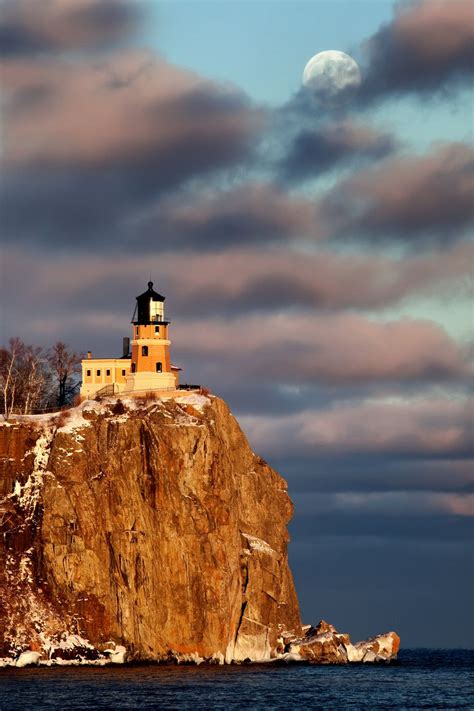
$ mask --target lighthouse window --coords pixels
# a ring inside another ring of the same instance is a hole
[[[106,376],[110,376],[111,371],[109,370],[111,369],[107,369],[106,372]]]
[[[101,375],[101,370],[99,369],[96,371],[96,374],[99,378]]]
[[[157,362],[156,365],[156,372],[161,373],[162,371],[162,364],[161,362]]]
[[[90,369],[86,371],[87,378],[88,377],[92,376],[91,375],[91,371]]]
[[[148,356],[148,346],[142,346],[142,356]]]
[[[135,373],[136,371],[136,364],[134,363],[131,364],[131,369],[132,373]]]
[[[122,369],[122,376],[125,376],[126,374],[126,370],[124,369]]]
[[[160,328],[159,326],[155,326],[155,334],[160,332]]]

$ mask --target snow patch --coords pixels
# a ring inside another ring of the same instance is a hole
[[[90,427],[92,423],[83,417],[83,410],[79,407],[66,411],[67,420],[64,425],[58,428],[56,432],[67,433],[75,433],[79,429],[86,427]],[[85,440],[83,436],[76,434],[75,439],[79,441]]]
[[[242,533],[243,537],[247,540],[250,547],[251,551],[256,551],[265,553],[274,556],[278,555],[276,551],[264,540],[254,536],[244,533]]]
[[[201,395],[194,393],[172,397],[176,402],[190,405],[200,412],[203,412],[205,407],[211,404],[209,397]]]
[[[37,440],[33,449],[34,459],[33,470],[23,487],[16,481],[14,493],[21,507],[25,512],[25,517],[27,521],[33,519],[41,493],[44,475],[48,473],[47,469],[53,435],[53,430],[44,430]]]

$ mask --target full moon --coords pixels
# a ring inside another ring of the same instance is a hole
[[[312,57],[305,66],[302,79],[304,87],[323,101],[331,103],[342,101],[355,92],[361,83],[361,75],[358,65],[354,59],[342,51],[328,50],[319,53]]]

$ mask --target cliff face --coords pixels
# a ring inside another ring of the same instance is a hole
[[[287,524],[293,512],[284,480],[253,452],[224,402],[214,397],[185,395],[141,406],[131,403],[123,414],[116,405],[85,403],[62,422],[61,418],[27,418],[0,426],[1,470],[0,491],[0,656],[11,657],[29,650],[49,658],[73,656],[80,647],[84,656],[94,660],[108,648],[108,655],[120,655],[123,646],[130,659],[202,658],[219,660],[268,659],[283,651],[282,637],[301,634],[299,609],[287,558]]]

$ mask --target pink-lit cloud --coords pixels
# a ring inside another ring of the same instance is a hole
[[[115,54],[101,61],[76,63],[58,59],[51,62],[36,62],[26,59],[5,62],[2,77],[6,98],[4,115],[6,142],[6,159],[9,163],[22,164],[103,166],[128,162],[131,169],[142,162],[143,169],[162,161],[166,170],[172,158],[178,164],[185,161],[185,151],[189,152],[188,170],[191,174],[210,165],[226,164],[240,157],[246,150],[261,126],[261,114],[251,107],[241,93],[229,86],[219,86],[187,70],[181,69],[150,53],[144,52]]]
[[[369,100],[404,92],[431,92],[444,88],[448,89],[461,80],[467,80],[472,73],[474,65],[474,26],[471,3],[464,0],[422,0],[399,5],[393,20],[381,27],[365,44],[369,62],[362,86],[362,99]]]
[[[3,0],[0,4],[0,54],[11,56],[50,53],[59,51],[88,49],[106,46],[132,34],[144,18],[144,3],[138,0],[53,0]]]
[[[274,456],[313,452],[319,454],[332,452],[343,455],[348,453],[421,454],[425,456],[466,454],[471,448],[470,429],[473,412],[472,403],[447,399],[428,398],[414,401],[342,403],[323,411],[306,410],[291,416],[247,416],[243,418],[243,425],[253,445],[258,449]]]
[[[409,155],[391,158],[376,166],[355,174],[344,180],[329,191],[320,203],[320,218],[325,224],[328,236],[336,234],[344,240],[359,236],[382,244],[393,238],[409,243],[421,239],[428,241],[448,241],[459,239],[473,219],[474,173],[474,150],[468,144],[454,143],[436,147],[432,152],[422,156]]]
[[[207,320],[219,314],[252,316],[252,323],[267,323],[263,312],[286,314],[293,320],[295,309],[311,309],[316,322],[328,311],[379,309],[398,302],[403,298],[424,294],[457,294],[462,298],[468,295],[474,244],[460,243],[444,251],[396,259],[366,255],[347,255],[321,250],[314,254],[304,254],[280,247],[272,250],[236,249],[203,254],[169,253],[146,256],[122,254],[96,256],[92,262],[87,255],[76,255],[73,270],[68,269],[69,256],[54,255],[47,261],[40,261],[35,253],[26,254],[18,248],[8,250],[3,261],[3,284],[6,299],[20,279],[24,285],[18,299],[18,309],[25,310],[33,299],[36,305],[35,322],[40,318],[41,310],[50,311],[50,288],[54,283],[55,317],[59,318],[62,309],[69,319],[71,306],[75,306],[77,323],[85,323],[88,318],[102,309],[104,292],[122,294],[121,284],[127,284],[130,292],[126,303],[113,299],[110,319],[124,320],[125,311],[144,282],[144,274],[151,275],[167,297],[173,313],[186,320],[196,315]]]
[[[264,320],[259,316],[246,316],[232,320],[205,320],[181,322],[175,326],[175,344],[182,352],[204,360],[212,354],[213,360],[223,360],[230,369],[244,357],[246,373],[283,383],[304,382],[346,383],[380,381],[418,381],[459,377],[466,374],[466,354],[435,322],[406,319],[384,323],[353,314],[344,314],[325,316],[281,313],[268,315]]]

